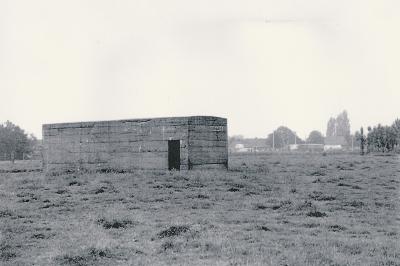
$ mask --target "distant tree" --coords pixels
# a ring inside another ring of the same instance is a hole
[[[348,115],[346,110],[345,109],[342,113],[337,116],[336,121],[337,126],[336,127],[336,136],[343,136],[346,140],[349,145],[351,143],[350,126],[350,122],[348,118]]]
[[[315,130],[311,132],[310,133],[307,139],[307,143],[318,144],[324,144],[324,138],[321,132]]]
[[[330,118],[327,125],[327,129],[326,136],[329,137],[338,137],[340,136],[345,138],[348,145],[350,145],[351,141],[350,126],[350,122],[348,118],[348,115],[346,110],[343,111],[343,112],[339,114],[336,118]]]
[[[27,151],[26,156],[28,157],[33,154],[34,150],[36,149],[40,150],[40,142],[33,133],[28,135],[28,139],[29,147],[28,146]],[[24,157],[23,159],[25,159]]]
[[[20,127],[15,125],[11,121],[7,121],[0,125],[0,157],[4,160],[10,160],[13,162],[17,159],[23,159],[24,155],[31,153],[33,146],[37,139],[32,135],[28,136]]]
[[[388,151],[393,151],[396,145],[398,144],[397,133],[394,127],[390,126],[385,126],[385,150]]]
[[[397,141],[396,146],[400,146],[400,119],[397,119],[393,122],[392,127],[393,128],[395,135],[396,133],[396,139]]]
[[[377,124],[379,125],[372,128],[369,127],[369,130],[367,138],[368,151],[388,152],[393,151],[395,147],[398,143],[396,128],[392,126],[382,126],[381,124]]]
[[[372,130],[371,126],[368,126],[367,129],[368,132],[366,138],[367,149],[367,153],[371,152],[373,145],[372,131]]]
[[[366,139],[366,137],[365,137],[363,128],[362,126],[359,133],[358,130],[355,134],[355,138],[357,143],[359,143],[360,147],[360,154],[363,155],[364,155],[364,151]]]
[[[279,149],[283,148],[291,144],[297,143],[298,144],[304,143],[304,141],[295,134],[295,132],[284,126],[281,126],[274,131],[274,132],[269,134],[267,140],[267,144],[271,146],[272,147],[274,142],[275,148]]]
[[[332,117],[331,117],[328,122],[327,127],[326,135],[327,137],[331,137],[336,136],[336,119]]]

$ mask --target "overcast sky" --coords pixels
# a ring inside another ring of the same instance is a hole
[[[256,1],[212,0],[191,1],[187,0],[146,0],[140,1],[86,0],[0,0],[0,121],[10,120],[36,136],[41,137],[41,123],[152,117],[198,115],[214,115],[228,118],[229,134],[264,137],[279,125],[289,126],[302,138],[312,130],[321,130],[325,135],[327,120],[344,109],[348,111],[353,132],[362,125],[391,124],[400,113],[400,1],[303,0]]]

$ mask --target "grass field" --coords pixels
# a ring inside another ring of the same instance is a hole
[[[385,156],[370,155],[364,156],[345,154],[265,154],[261,155],[240,155],[230,156],[230,171],[153,172],[121,173],[69,174],[54,176],[46,176],[40,172],[0,173],[0,265],[163,265],[167,264],[198,265],[400,265],[400,160],[397,155]]]
[[[0,173],[11,172],[15,172],[13,173],[20,172],[27,172],[40,171],[42,167],[42,162],[39,160],[18,160],[13,163],[9,161],[0,161]]]

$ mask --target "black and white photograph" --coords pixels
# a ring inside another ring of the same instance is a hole
[[[244,265],[317,266],[365,265],[400,266],[400,1],[395,0],[81,0],[0,0],[0,266],[50,265],[73,266],[98,265],[203,265],[236,266]]]

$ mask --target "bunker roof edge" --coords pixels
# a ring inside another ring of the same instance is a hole
[[[69,125],[82,125],[80,126],[89,125],[94,123],[98,124],[99,123],[122,122],[145,122],[153,120],[157,120],[178,119],[186,119],[189,121],[190,119],[203,118],[209,118],[214,119],[223,120],[227,121],[227,118],[214,116],[197,115],[195,116],[191,116],[161,117],[145,118],[123,119],[109,120],[87,121],[71,122],[51,123],[47,123],[42,125],[42,128],[47,128],[51,126],[61,127]]]

